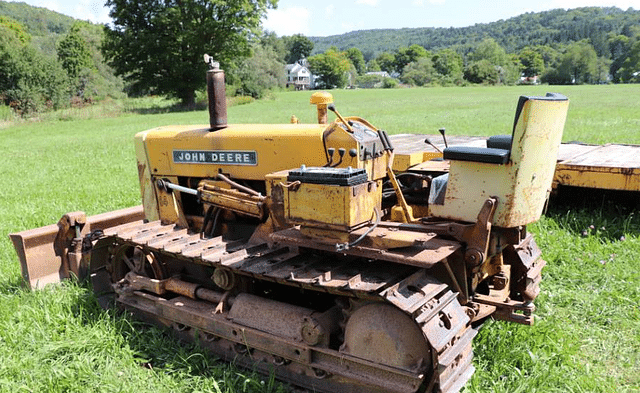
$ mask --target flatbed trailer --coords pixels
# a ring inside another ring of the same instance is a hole
[[[567,186],[608,190],[640,191],[640,145],[622,144],[611,143],[603,145],[596,145],[577,142],[561,143],[552,187]],[[425,142],[425,138],[442,151],[445,146],[441,135],[409,134],[391,135],[391,140],[395,150],[394,171],[400,172],[410,170],[416,170],[428,172],[448,172],[448,161],[441,161],[441,153]],[[470,136],[447,136],[447,142],[449,146],[459,146],[486,147],[486,137]]]

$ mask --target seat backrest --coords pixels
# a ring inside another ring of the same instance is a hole
[[[568,98],[558,93],[549,93],[544,97],[520,97],[516,112],[510,154],[510,161],[512,165],[509,175],[514,181],[512,199],[504,198],[500,202],[505,210],[498,216],[503,226],[525,225],[530,222],[537,220],[541,215],[552,184],[560,144],[568,108]]]
[[[488,138],[486,142],[487,148],[494,148],[498,149],[511,150],[512,139],[512,135],[495,135]]]
[[[430,211],[433,216],[474,222],[485,200],[491,197],[498,197],[498,203],[492,224],[502,227],[513,227],[530,223],[539,219],[550,191],[556,164],[558,151],[568,108],[568,100],[564,95],[550,93],[543,97],[533,97],[521,96],[518,102],[512,135],[506,137],[511,140],[507,162],[499,163],[469,159],[471,155],[466,152],[460,159],[456,159],[455,154],[450,158],[450,172],[443,203],[430,205]],[[488,152],[506,149],[486,148],[476,148]]]
[[[514,126],[511,149],[511,161],[518,166],[519,177],[523,176],[522,171],[532,172],[546,162],[550,162],[542,180],[540,171],[536,171],[537,183],[542,184],[551,183],[556,163],[557,155],[561,140],[568,107],[568,98],[558,93],[549,93],[544,97],[531,97],[523,96],[519,99]]]

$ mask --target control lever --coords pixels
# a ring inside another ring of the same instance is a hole
[[[352,129],[350,124],[338,113],[336,109],[334,104],[330,104],[327,106],[327,110],[328,109],[335,113],[342,123],[346,126],[347,130],[351,133],[353,133],[353,129]]]
[[[333,163],[333,157],[335,152],[335,148],[329,148],[328,147],[327,152],[329,156],[329,161],[326,165],[325,163],[325,167],[331,167]]]
[[[445,133],[446,129],[443,127],[439,129],[439,131],[443,138],[445,146],[445,148],[448,148],[447,139],[446,141]]]
[[[340,165],[342,163],[344,155],[346,154],[346,149],[342,148],[339,148],[338,151],[339,157],[339,161],[333,165],[330,165],[330,167],[336,167]]]
[[[435,149],[440,153],[443,153],[441,149],[439,148],[428,139],[430,138],[427,138],[423,141],[427,144],[431,146]]]

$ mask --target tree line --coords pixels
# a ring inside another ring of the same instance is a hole
[[[195,108],[197,92],[203,90],[206,67],[201,55],[208,53],[218,60],[227,73],[228,93],[260,98],[272,90],[285,86],[284,66],[304,58],[317,78],[317,88],[353,86],[368,87],[393,87],[400,83],[413,86],[518,83],[522,76],[548,83],[619,83],[640,82],[640,11],[611,8],[588,8],[566,11],[560,10],[524,15],[504,21],[458,29],[394,29],[395,42],[385,31],[366,31],[319,39],[297,35],[281,37],[261,29],[260,22],[278,0],[229,0],[222,2],[191,0],[159,2],[152,0],[107,0],[113,22],[108,27],[79,21],[50,11],[20,3],[0,3],[0,102],[23,114],[73,105],[81,105],[109,97],[158,94],[178,98],[183,107]],[[373,38],[378,47],[367,45]]]
[[[314,44],[313,58],[342,53],[348,58],[347,52],[358,48],[366,65],[366,71],[385,71],[407,85],[421,86],[434,85],[462,85],[471,83],[494,84],[513,84],[521,81],[560,84],[640,83],[640,11],[590,7],[570,10],[555,10],[538,13],[528,13],[508,20],[462,28],[436,29],[432,28],[389,30],[368,30],[327,37],[309,37]],[[360,75],[354,84],[361,87],[383,84],[381,75]],[[333,85],[340,86],[344,81],[334,80]]]
[[[610,34],[632,36],[631,30],[640,25],[640,10],[629,9],[624,11],[614,7],[586,7],[568,10],[558,9],[535,13],[527,13],[505,20],[459,28],[416,28],[364,30],[326,37],[310,37],[314,44],[314,54],[324,52],[333,46],[343,50],[353,47],[360,48],[366,60],[377,57],[380,53],[393,51],[400,47],[408,47],[416,43],[431,51],[447,48],[452,48],[463,55],[472,51],[478,43],[488,37],[494,39],[509,53],[514,53],[528,46],[566,44],[588,38],[593,44],[598,56],[605,56],[608,50],[607,40]]]
[[[429,51],[417,44],[382,53],[366,62],[362,52],[357,47],[341,51],[334,47],[329,48],[326,52],[313,55],[308,59],[310,69],[318,78],[318,87],[323,88],[344,87],[348,85],[360,87],[394,87],[398,81],[408,86],[460,86],[469,84],[510,85],[522,83],[575,84],[640,83],[640,29],[630,37],[623,35],[612,35],[607,42],[610,56],[599,56],[589,38],[563,45],[547,45],[527,46],[514,53],[508,53],[494,38],[485,38],[470,52],[463,54],[451,48]]]

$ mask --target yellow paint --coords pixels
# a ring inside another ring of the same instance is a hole
[[[397,204],[400,208],[402,220],[398,221],[405,223],[411,223],[415,221],[412,210],[408,205],[405,199],[400,186],[390,165],[387,168],[387,174],[392,185],[394,189],[397,199]],[[390,158],[389,159],[392,163],[393,159],[393,154],[389,153]]]
[[[402,206],[398,205],[394,205],[390,210],[390,215],[389,220],[395,222],[401,222],[406,223],[407,221],[405,218],[406,213]],[[412,217],[413,215],[413,207],[408,205],[407,206],[407,210]]]
[[[310,100],[310,104],[315,105],[327,105],[334,102],[333,100],[333,96],[329,93],[325,91],[319,91],[321,92],[316,92],[312,94]]]
[[[222,173],[233,179],[264,181],[268,174],[298,168],[302,165],[309,167],[325,167],[328,162],[327,150],[332,147],[335,152],[331,162],[333,167],[365,169],[377,193],[381,194],[378,185],[385,176],[389,158],[387,154],[361,161],[359,153],[365,148],[358,135],[348,131],[342,122],[327,124],[230,125],[226,128],[211,132],[207,126],[175,126],[161,127],[140,133],[136,137],[137,154],[140,168],[146,168],[141,174],[140,180],[147,217],[181,224],[186,222],[181,206],[179,192],[170,193],[157,189],[155,180],[166,179],[178,184],[178,178],[191,179],[192,184],[202,179],[215,179],[218,173]],[[333,224],[351,226],[371,219],[371,209],[364,218],[358,216],[366,213],[345,212],[347,218],[333,219]],[[322,194],[309,193],[306,200],[299,200],[294,205],[294,212],[299,211],[304,203],[312,205],[321,202],[328,206],[327,210],[334,212],[340,210],[322,200]],[[357,197],[352,205],[346,202],[342,208],[366,211],[371,203],[360,206],[361,202]],[[356,117],[348,117],[347,120],[361,123],[375,132],[376,128],[364,120]],[[372,204],[379,206],[381,197],[379,194]],[[341,160],[337,151],[342,148],[345,152]],[[357,151],[356,157],[351,157],[350,150]]]
[[[231,125],[227,128],[212,132],[205,126],[176,126],[162,127],[147,131],[146,141],[151,173],[155,176],[164,176],[171,175],[204,178],[214,178],[220,170],[234,178],[257,180],[263,180],[267,173],[298,167],[302,164],[309,166],[323,166],[326,160],[322,142],[322,134],[328,127],[323,125],[283,124],[281,125]],[[174,163],[172,155],[173,150],[213,151],[228,152],[255,152],[258,161],[254,165]],[[328,137],[334,144],[338,141],[356,146],[347,135],[342,135],[338,132],[332,132]],[[332,144],[328,141],[328,148]]]
[[[335,122],[329,125],[312,124],[246,125],[231,125],[227,128],[211,133],[206,126],[177,126],[161,127],[144,132],[143,140],[147,149],[151,176],[180,176],[204,178],[214,178],[219,171],[237,179],[263,180],[268,173],[299,167],[304,164],[309,167],[316,166],[324,166],[327,162],[323,141],[324,132],[326,148],[344,148],[347,152],[351,149],[359,149],[358,141],[339,124]],[[174,163],[172,155],[173,150],[205,151],[236,152],[255,152],[257,159],[256,165],[248,164]],[[347,153],[338,167],[366,168],[371,180],[384,177],[386,160],[382,157],[375,160],[360,161],[357,157],[353,158]],[[334,163],[338,161],[337,152],[334,157]]]
[[[559,184],[571,186],[602,189],[636,191],[640,191],[640,169],[636,168],[620,168],[604,167],[584,166],[572,164],[567,165],[559,163],[556,168],[554,182]]]
[[[184,227],[188,226],[187,221],[182,209],[182,204],[180,194],[181,193],[169,190],[165,191],[160,189],[154,184],[155,191],[157,195],[160,220],[165,224],[174,223]],[[178,184],[178,178],[169,176],[162,179],[166,179],[172,183]]]
[[[394,172],[403,172],[414,166],[427,162],[436,158],[441,158],[443,154],[439,152],[427,151],[416,152],[403,154],[399,153],[395,153],[394,156],[393,166],[392,167]]]
[[[148,159],[145,145],[147,132],[141,132],[136,135],[135,140],[135,151],[138,168],[141,196],[141,198],[145,214],[145,218],[149,221],[154,221],[159,220],[159,210],[154,186],[152,183],[150,170],[148,164]]]
[[[569,101],[549,101],[530,99],[525,103],[515,129],[510,160],[507,164],[503,165],[454,160],[450,161],[449,179],[443,205],[430,205],[430,211],[433,216],[463,221],[474,222],[485,200],[494,196],[498,198],[498,203],[492,224],[502,227],[513,227],[530,223],[539,219],[550,191]]]
[[[285,187],[284,202],[285,216],[288,222],[301,225],[348,230],[376,219],[373,215],[374,208],[380,209],[381,201],[381,182],[369,182],[354,186],[340,186],[302,183],[297,186]]]
[[[205,203],[205,208],[209,204],[227,209],[239,213],[262,219],[264,215],[264,197],[260,196],[250,195],[244,192],[234,189],[230,189],[228,183],[221,187],[216,184],[219,182],[204,180],[199,183],[198,188],[201,200]]]

